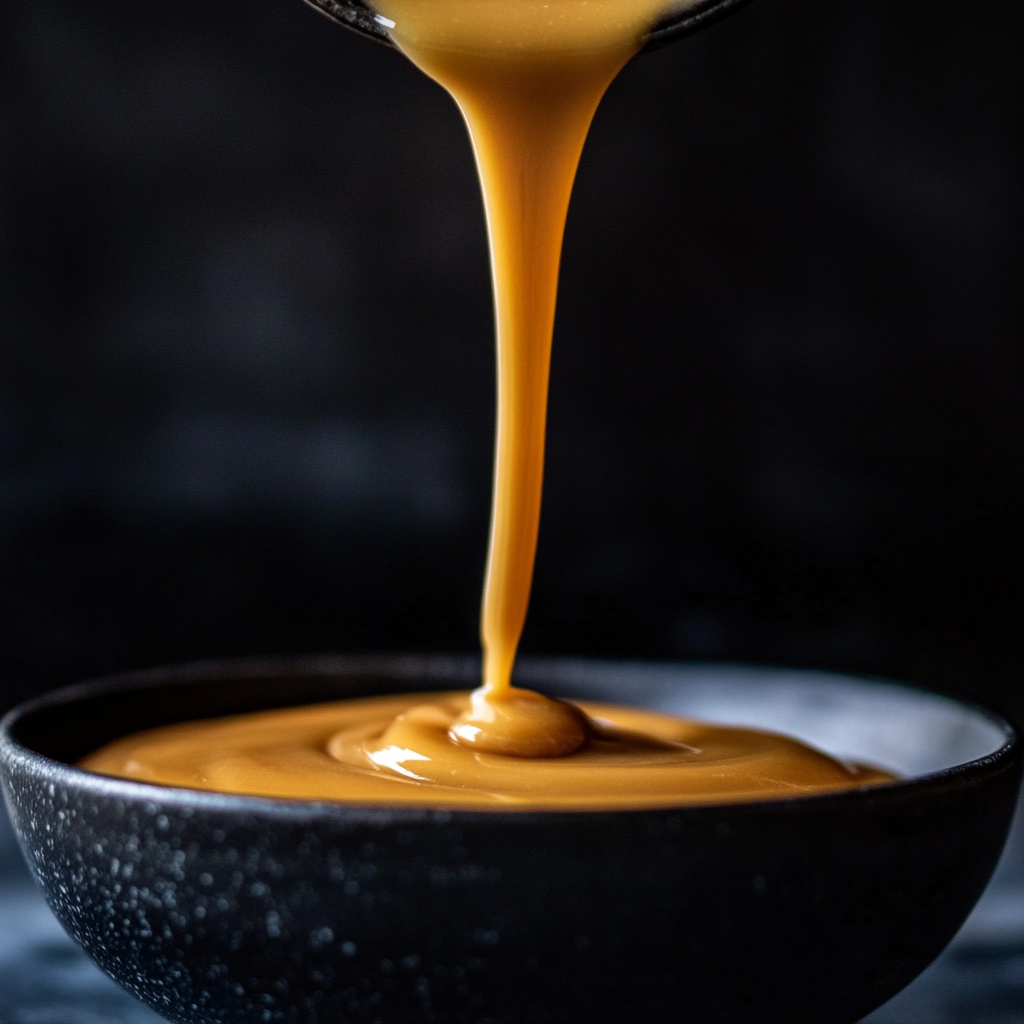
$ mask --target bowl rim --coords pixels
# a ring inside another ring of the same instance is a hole
[[[479,656],[463,654],[365,653],[208,659],[108,674],[51,690],[13,707],[0,720],[0,781],[4,781],[8,765],[18,764],[33,776],[109,798],[141,802],[155,814],[160,807],[248,814],[291,820],[333,819],[353,824],[480,822],[527,823],[557,819],[621,819],[625,814],[694,819],[710,816],[779,814],[826,808],[859,799],[871,802],[913,800],[920,792],[960,785],[1008,770],[1022,771],[1022,736],[1011,720],[983,704],[878,676],[739,662],[688,662],[664,660],[549,657],[519,659],[524,667],[538,672],[546,666],[594,666],[670,671],[674,668],[748,670],[834,679],[895,688],[925,696],[937,696],[987,719],[1005,736],[1002,745],[988,754],[945,768],[884,783],[833,792],[756,801],[606,810],[561,808],[549,810],[479,809],[389,806],[217,792],[125,779],[94,772],[43,754],[23,744],[12,734],[18,723],[41,710],[118,692],[138,692],[217,676],[226,681],[288,674],[306,676],[387,670],[398,685],[403,677],[452,681],[460,672],[468,674],[479,665]]]

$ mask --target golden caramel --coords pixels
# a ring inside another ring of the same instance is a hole
[[[584,746],[569,756],[532,759],[478,752],[451,741],[447,732],[468,706],[469,695],[459,692],[369,698],[166,726],[115,741],[81,761],[81,766],[101,773],[169,785],[251,795],[333,801],[356,805],[421,806],[502,810],[630,809],[753,801],[808,795],[891,781],[885,772],[845,765],[788,737],[751,730],[708,725],[656,712],[600,703],[580,703],[591,731]]]
[[[498,408],[491,538],[481,622],[484,662],[483,687],[473,692],[372,698],[164,727],[116,741],[80,762],[87,769],[143,781],[235,793],[377,805],[496,809],[628,809],[761,800],[817,793],[890,781],[884,772],[848,766],[787,737],[750,730],[707,725],[658,713],[604,704],[570,704],[511,687],[510,678],[529,600],[540,513],[549,366],[562,237],[573,179],[593,114],[606,88],[663,13],[691,5],[692,0],[670,5],[661,0],[376,0],[374,7],[399,49],[454,96],[469,127],[484,193],[491,252],[498,350]]]

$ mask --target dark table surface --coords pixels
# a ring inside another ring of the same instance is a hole
[[[99,971],[59,926],[29,876],[18,851],[5,813],[0,809],[0,1024],[159,1024],[161,1018],[131,997]],[[982,900],[948,950],[910,987],[868,1018],[863,1024],[1024,1024],[1024,806],[1022,802],[1011,839],[998,871]]]

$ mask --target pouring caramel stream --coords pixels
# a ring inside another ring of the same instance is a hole
[[[466,716],[452,731],[453,740],[479,749],[528,757],[564,755],[581,746],[586,738],[577,715],[560,705],[512,689],[510,679],[530,597],[541,506],[549,370],[562,240],[572,186],[589,127],[604,92],[625,63],[640,49],[648,32],[668,5],[660,0],[377,0],[376,9],[390,24],[392,40],[411,61],[450,92],[463,113],[474,148],[484,198],[490,245],[496,323],[498,394],[491,530],[481,620],[484,661],[483,684]]]
[[[484,652],[484,687],[496,701],[508,694],[512,668],[529,601],[540,515],[549,370],[562,239],[573,181],[592,118],[608,85],[639,48],[666,5],[662,0],[379,0],[376,9],[395,25],[389,31],[397,46],[411,61],[450,92],[463,113],[473,145],[484,197],[489,236],[496,320],[498,375],[498,410],[490,545],[481,621]]]

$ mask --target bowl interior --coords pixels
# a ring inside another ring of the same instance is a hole
[[[940,771],[994,754],[1013,738],[1013,730],[1004,720],[982,709],[941,696],[894,683],[821,672],[735,665],[673,666],[643,664],[626,665],[562,662],[546,666],[536,663],[524,667],[524,683],[534,676],[565,696],[578,696],[629,702],[718,723],[753,727],[786,733],[842,759],[875,765],[912,777]]]
[[[948,769],[995,753],[1013,737],[1007,722],[979,708],[896,684],[818,672],[732,665],[673,665],[556,659],[522,660],[517,672],[518,682],[558,696],[636,704],[716,722],[785,732],[840,758],[883,767],[911,777]],[[11,723],[12,737],[31,750],[70,764],[108,741],[137,730],[172,722],[377,693],[469,687],[478,679],[478,661],[470,658],[369,657],[365,658],[321,658],[287,662],[262,661],[190,666],[99,681],[46,697]]]

